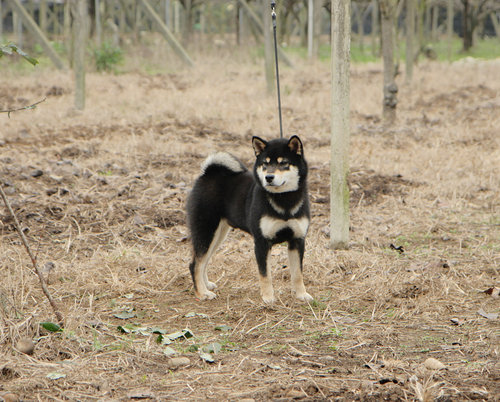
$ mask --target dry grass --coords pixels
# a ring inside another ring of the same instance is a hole
[[[204,157],[213,150],[229,150],[251,165],[250,135],[276,136],[278,124],[274,97],[265,96],[261,64],[231,62],[227,56],[199,61],[195,69],[167,74],[88,75],[87,109],[82,113],[73,112],[71,75],[44,70],[23,76],[2,75],[0,101],[3,108],[35,101],[49,93],[47,101],[35,110],[1,117],[0,150],[1,173],[10,199],[42,264],[51,260],[56,266],[48,275],[49,286],[66,319],[63,333],[49,334],[40,329],[39,322],[54,320],[5,209],[0,206],[0,354],[0,391],[10,391],[25,399],[124,399],[141,396],[152,399],[253,399],[436,400],[496,399],[500,395],[498,357],[498,322],[476,314],[479,309],[498,314],[498,301],[482,291],[498,285],[500,256],[500,135],[500,89],[498,61],[419,65],[413,88],[400,88],[399,121],[389,130],[380,123],[381,65],[352,66],[351,211],[351,249],[335,252],[328,249],[329,73],[327,65],[302,65],[282,72],[285,133],[299,134],[304,141],[310,168],[310,188],[313,218],[305,259],[306,286],[317,301],[303,306],[292,299],[285,250],[276,249],[274,273],[278,302],[272,309],[261,305],[251,237],[233,231],[214,259],[209,273],[218,285],[218,299],[201,303],[194,298],[188,267],[190,256],[184,212],[185,197]],[[191,361],[189,366],[173,371],[156,335],[123,334],[116,327],[130,323],[173,332],[189,327],[195,337],[169,345]],[[223,346],[212,365],[200,359],[195,349],[216,341]],[[16,352],[15,342],[25,335],[37,341],[33,357]],[[428,356],[444,362],[446,369],[434,372],[422,366]],[[122,321],[113,314],[132,310],[137,317]],[[54,372],[67,375],[57,381],[45,377]],[[214,328],[222,323],[231,327],[227,333]],[[45,172],[40,178],[30,176],[35,168]],[[209,316],[185,317],[191,311]],[[404,254],[389,248],[403,246]],[[452,325],[455,317],[462,325]]]

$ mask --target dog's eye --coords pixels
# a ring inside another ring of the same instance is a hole
[[[287,161],[283,161],[279,163],[279,166],[282,168],[288,168],[289,166],[289,162]]]

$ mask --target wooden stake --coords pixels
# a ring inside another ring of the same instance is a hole
[[[143,6],[144,10],[154,22],[155,22],[159,29],[161,34],[162,34],[173,49],[175,53],[179,56],[184,63],[190,66],[194,66],[194,63],[181,45],[162,20],[154,10],[148,1],[149,0],[139,0],[139,3]]]
[[[331,52],[332,64],[332,99],[331,152],[330,227],[330,246],[335,249],[348,248],[349,234],[349,191],[347,183],[350,128],[350,106],[349,102],[350,94],[350,55],[351,23],[350,0],[331,0],[331,6],[332,48]]]

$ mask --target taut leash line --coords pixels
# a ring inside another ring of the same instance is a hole
[[[278,58],[277,35],[276,30],[277,32],[276,17],[276,2],[271,0],[271,12],[273,25],[274,45],[275,56],[276,74],[277,89],[278,101],[279,116],[280,130],[280,138],[283,138],[282,115],[281,104],[280,88],[279,75]]]

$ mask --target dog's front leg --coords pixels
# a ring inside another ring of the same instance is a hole
[[[270,258],[271,254],[270,251],[271,247],[268,241],[264,239],[255,239],[255,253],[259,271],[261,294],[264,303],[268,304],[272,304],[275,302],[273,286],[272,285],[272,271],[270,267]]]
[[[307,292],[303,281],[302,264],[305,246],[304,239],[295,239],[290,241],[288,247],[288,251],[290,270],[291,280],[293,289],[297,298],[302,301],[308,302],[313,300],[313,297],[309,294]]]

